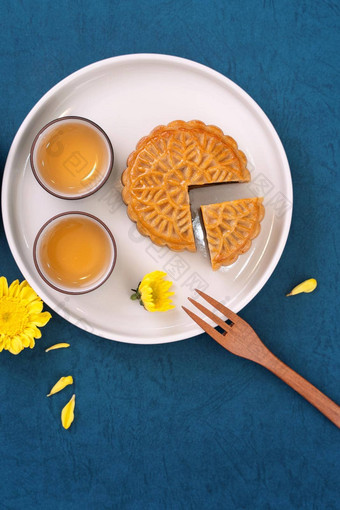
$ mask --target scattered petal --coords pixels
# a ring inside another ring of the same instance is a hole
[[[70,347],[70,344],[66,343],[57,343],[59,344],[55,344],[45,350],[45,352],[49,352],[49,351],[57,349],[66,348]]]
[[[73,380],[72,376],[68,376],[64,377],[61,377],[58,381],[53,387],[50,392],[47,396],[48,397],[63,390],[66,386],[73,384]]]
[[[304,293],[309,293],[313,291],[314,291],[317,286],[317,282],[314,278],[306,280],[295,287],[294,287],[290,293],[286,294],[286,296],[297,295],[295,294]]]
[[[75,393],[70,400],[65,406],[62,410],[61,417],[62,426],[66,429],[68,429],[71,425],[74,419],[75,398]]]

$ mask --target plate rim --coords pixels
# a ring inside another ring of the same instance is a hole
[[[75,71],[58,82],[45,93],[31,109],[25,117],[15,135],[10,147],[4,169],[2,182],[1,205],[4,230],[13,258],[24,277],[33,288],[31,277],[25,266],[15,242],[10,226],[10,222],[8,202],[8,192],[10,180],[10,174],[9,169],[13,161],[23,133],[31,120],[44,103],[60,89],[80,76],[96,68],[126,61],[158,60],[175,64],[179,64],[200,71],[226,84],[254,108],[259,115],[274,139],[282,162],[286,169],[286,182],[288,189],[291,206],[285,214],[285,221],[280,239],[273,256],[261,279],[253,287],[240,307],[234,310],[237,313],[250,303],[267,282],[277,266],[286,245],[291,226],[293,207],[293,188],[289,162],[280,138],[269,118],[256,101],[243,89],[229,78],[217,71],[205,65],[189,59],[168,54],[152,53],[133,53],[111,57],[94,62]],[[126,343],[142,345],[155,345],[188,339],[205,333],[193,323],[192,330],[180,333],[173,333],[164,337],[159,337],[156,341],[145,338],[141,341],[136,341],[136,337],[119,333],[118,336],[103,334],[96,328],[90,333],[100,337]],[[78,323],[78,319],[68,313],[64,316],[61,310],[55,310],[53,305],[43,291],[37,294],[54,311],[69,322],[83,330],[88,332],[87,328]]]

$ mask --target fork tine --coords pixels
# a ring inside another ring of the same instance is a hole
[[[219,343],[223,342],[224,339],[225,341],[225,336],[224,336],[216,331],[213,327],[208,324],[194,313],[188,309],[186,307],[182,306],[183,310],[209,335],[215,340]]]
[[[209,303],[215,307],[215,308],[221,312],[229,319],[234,323],[239,320],[240,322],[241,318],[239,316],[216,300],[202,291],[198,289],[195,289],[195,291]]]
[[[228,332],[232,327],[228,324],[224,322],[221,318],[216,315],[211,311],[204,306],[193,299],[189,297],[188,296],[188,300],[202,312],[208,317],[219,325],[224,331]]]

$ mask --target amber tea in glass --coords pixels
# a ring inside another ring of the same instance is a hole
[[[39,183],[49,192],[61,198],[81,198],[93,193],[105,182],[111,171],[113,159],[113,152],[111,144],[106,134],[97,125],[86,119],[75,117],[65,117],[51,122],[40,131],[32,145],[31,158],[32,170]]]
[[[90,291],[102,284],[111,272],[115,261],[115,244],[112,235],[105,225],[96,218],[84,213],[68,213],[57,216],[45,225],[37,237],[34,256],[37,268],[45,281],[58,290],[73,293],[82,293]]]

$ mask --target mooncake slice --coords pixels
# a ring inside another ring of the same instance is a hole
[[[259,233],[261,228],[260,223],[264,216],[265,210],[263,204],[263,198],[249,198],[202,206],[201,207],[203,223],[205,228],[207,241],[209,249],[212,269],[217,270],[222,266],[226,266],[235,262],[239,256],[249,250],[252,241]]]

